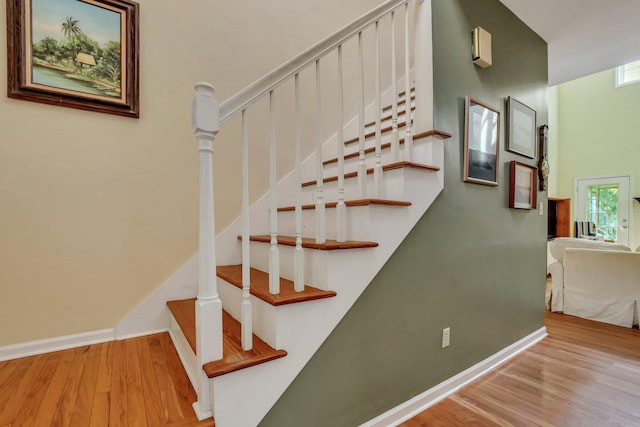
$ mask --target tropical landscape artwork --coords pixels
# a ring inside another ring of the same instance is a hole
[[[98,96],[104,96],[121,99],[122,94],[121,13],[95,4],[76,0],[31,0],[31,83]]]
[[[129,0],[7,0],[7,15],[21,17],[15,28],[8,27],[9,43],[9,96],[29,100],[84,109],[138,117],[138,44],[137,40],[138,22],[138,4]]]

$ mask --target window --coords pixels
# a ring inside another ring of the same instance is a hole
[[[616,70],[616,87],[618,87],[626,85],[640,82],[640,61],[636,61],[617,67]]]

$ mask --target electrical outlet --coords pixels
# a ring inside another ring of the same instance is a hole
[[[450,328],[448,327],[442,330],[442,348],[445,348],[449,346],[450,344]]]

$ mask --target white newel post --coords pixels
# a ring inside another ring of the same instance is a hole
[[[433,70],[432,21],[431,0],[416,0],[414,18],[414,69],[415,91],[414,134],[434,129],[433,112]]]
[[[195,85],[196,93],[192,107],[192,130],[198,142],[199,156],[200,183],[199,256],[199,286],[196,304],[196,349],[198,366],[222,358],[222,304],[217,292],[214,218],[213,155],[213,142],[219,130],[219,109],[217,100],[213,97],[214,87],[207,83],[202,82]],[[192,405],[199,419],[204,419],[212,416],[209,381],[204,371],[200,368],[197,387],[198,400]]]

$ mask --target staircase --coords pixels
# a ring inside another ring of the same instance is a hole
[[[199,273],[198,298],[166,302],[172,317],[170,333],[198,396],[193,408],[200,419],[213,416],[220,427],[257,425],[340,321],[443,188],[443,141],[451,135],[433,129],[430,29],[430,1],[416,2],[389,0],[218,106],[211,85],[199,83],[194,104],[193,126],[200,150],[201,191]],[[236,114],[242,114],[243,164],[243,215],[214,239],[212,144],[221,124]],[[249,205],[246,112],[261,97],[270,98],[270,118],[270,191],[253,205]],[[295,169],[281,181],[276,182],[276,137],[273,112],[274,91],[287,80],[295,81]],[[317,126],[315,152],[302,162],[299,73],[314,63],[316,67]],[[335,135],[326,139],[322,136],[320,60],[329,52],[337,51],[339,84],[337,91],[339,121]],[[344,124],[342,54],[351,38],[358,38],[360,97],[356,118]],[[376,31],[376,92],[371,103],[365,103],[362,33]],[[380,26],[388,25],[392,48],[388,56],[380,52]],[[382,91],[380,57],[389,57],[390,81]],[[396,34],[404,31],[404,68],[397,63]],[[410,49],[414,49],[412,71]],[[403,69],[399,79],[395,70]]]

